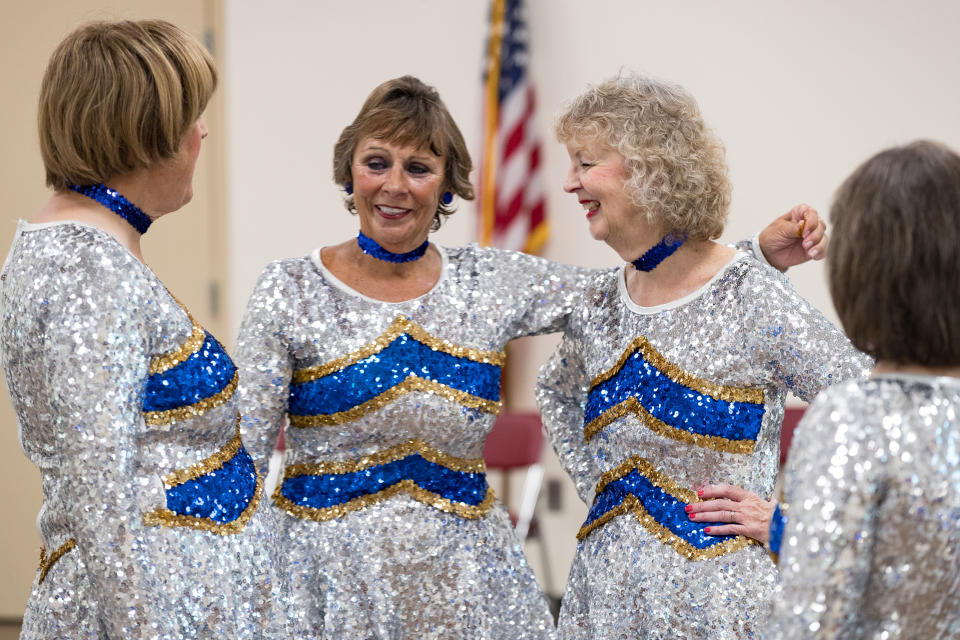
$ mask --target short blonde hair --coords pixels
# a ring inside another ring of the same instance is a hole
[[[626,190],[634,204],[644,211],[651,223],[664,226],[666,230],[685,233],[692,238],[705,240],[718,238],[723,230],[729,210],[731,194],[723,145],[703,120],[695,99],[680,86],[633,74],[620,76],[590,88],[572,101],[556,121],[555,130],[559,141],[594,141],[616,150],[624,157],[631,176],[626,183]]]
[[[334,148],[333,173],[335,182],[342,186],[352,181],[351,168],[355,151],[359,143],[367,137],[379,138],[400,145],[410,145],[430,150],[436,157],[444,159],[444,189],[466,200],[474,199],[474,190],[469,178],[472,162],[463,136],[436,90],[413,76],[404,76],[382,83],[370,93],[354,121],[343,130]],[[451,206],[440,203],[434,217],[433,230],[438,229],[444,218],[455,212]],[[348,196],[345,203],[348,210],[355,213],[352,196]]]
[[[46,184],[56,189],[105,182],[113,176],[149,166],[156,161],[175,157],[189,128],[202,114],[216,86],[217,74],[213,58],[197,40],[173,24],[158,20],[89,23],[75,30],[62,41],[51,57],[41,85],[38,119],[41,151],[46,173]]]

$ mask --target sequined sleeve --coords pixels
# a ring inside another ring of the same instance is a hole
[[[268,265],[261,275],[246,308],[238,339],[235,358],[240,372],[239,391],[243,438],[258,470],[265,474],[269,460],[283,424],[288,401],[292,362],[286,339],[286,328],[293,326],[297,297],[294,279],[284,270],[282,261]]]
[[[759,243],[759,232],[750,238],[740,240],[732,245],[735,248],[752,257],[762,264],[772,267],[761,250]]]
[[[873,364],[870,358],[853,347],[846,335],[796,292],[785,276],[770,267],[757,265],[754,271],[754,281],[745,283],[746,288],[756,286],[756,295],[744,297],[744,323],[753,328],[758,343],[752,351],[758,367],[768,369],[779,385],[785,388],[809,403],[822,389],[839,382],[867,377]]]
[[[819,639],[860,637],[859,615],[864,605],[862,598],[869,578],[871,555],[878,525],[875,507],[884,494],[883,465],[878,459],[871,465],[871,441],[877,439],[869,425],[861,425],[847,403],[840,401],[843,388],[826,392],[813,403],[798,426],[785,472],[784,497],[788,508],[779,561],[784,588],[775,601],[771,637],[782,639],[815,638]]]
[[[485,276],[485,281],[496,283],[504,293],[499,316],[508,340],[520,337],[562,331],[565,327],[569,315],[595,270],[564,264],[522,253],[490,249],[479,249],[480,257],[484,251],[496,252],[496,259],[483,264],[490,264],[491,272]]]
[[[92,583],[91,590],[99,594],[99,618],[111,637],[174,637],[179,633],[176,621],[155,612],[155,576],[164,574],[164,566],[140,566],[143,524],[139,500],[156,500],[133,481],[139,477],[138,434],[145,430],[142,409],[142,396],[148,374],[152,325],[144,315],[151,297],[139,264],[117,246],[75,247],[68,265],[52,266],[61,273],[50,284],[52,293],[45,308],[43,347],[37,352],[42,361],[43,386],[49,399],[50,417],[56,437],[49,439],[62,449],[56,458],[68,462],[57,471],[77,553]]]
[[[564,469],[573,480],[581,498],[588,504],[592,501],[596,482],[601,472],[594,468],[593,459],[589,454],[583,437],[584,408],[589,382],[581,355],[582,350],[574,336],[573,327],[569,327],[557,349],[541,369],[536,390],[538,406],[551,443]],[[575,318],[571,318],[571,324],[575,322]]]

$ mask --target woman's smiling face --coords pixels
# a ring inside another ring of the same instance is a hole
[[[352,167],[354,203],[363,233],[390,251],[400,253],[414,249],[426,240],[434,220],[444,182],[444,158],[436,155],[427,148],[395,144],[380,138],[368,137],[361,140],[354,153]]]
[[[640,212],[625,191],[625,184],[630,175],[625,159],[618,151],[591,140],[574,140],[565,143],[571,164],[563,186],[565,191],[576,195],[581,205],[585,208],[590,232],[593,238],[605,242],[616,250],[620,239],[630,235],[631,227],[637,222]]]

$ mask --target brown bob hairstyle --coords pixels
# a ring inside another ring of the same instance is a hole
[[[148,167],[155,162],[175,157],[187,132],[204,111],[217,83],[217,74],[213,58],[196,39],[171,23],[158,20],[89,23],[70,33],[54,51],[43,78],[39,100],[38,123],[41,151],[46,173],[46,184],[60,190],[71,184],[85,185],[105,182],[113,176]]]
[[[841,321],[853,344],[879,361],[935,367],[960,365],[960,157],[944,145],[929,141],[919,141],[880,152],[857,168],[838,189],[830,214],[833,230],[827,265],[831,295]]]
[[[405,76],[384,82],[371,92],[354,121],[343,130],[334,148],[333,161],[333,174],[335,182],[341,186],[353,181],[351,169],[355,150],[363,139],[372,137],[400,145],[409,145],[428,150],[437,157],[444,159],[444,182],[442,190],[449,191],[465,200],[474,199],[474,191],[469,179],[472,163],[462,134],[434,88],[411,76]],[[431,229],[438,230],[444,217],[454,213],[452,206],[439,203]],[[352,195],[344,200],[348,210],[356,214]]]

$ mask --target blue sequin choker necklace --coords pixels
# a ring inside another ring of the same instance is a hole
[[[664,260],[671,255],[684,243],[687,238],[687,234],[677,234],[673,232],[669,232],[656,244],[649,249],[640,257],[632,262],[635,268],[640,271],[648,272],[653,270]]]
[[[405,253],[394,253],[385,249],[361,231],[358,232],[357,241],[362,252],[375,258],[383,261],[397,263],[411,262],[420,259],[425,253],[429,245],[429,240],[425,240],[420,246],[413,250]]]
[[[68,185],[71,190],[88,197],[103,205],[124,219],[142,235],[147,231],[152,221],[144,212],[118,192],[105,186],[103,183],[88,186]]]

